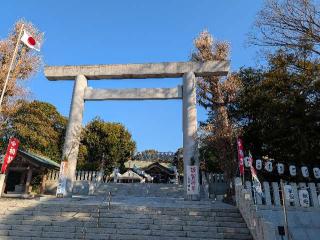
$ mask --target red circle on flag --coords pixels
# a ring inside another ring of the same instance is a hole
[[[32,37],[28,37],[28,43],[33,46],[37,43],[36,42],[34,38]]]

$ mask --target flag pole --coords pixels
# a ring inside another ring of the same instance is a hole
[[[243,185],[245,185],[245,171],[243,171],[243,176],[242,174],[243,181]]]
[[[284,225],[285,233],[286,235],[288,240],[291,240],[291,237],[289,236],[289,232],[288,219],[286,205],[286,198],[284,188],[284,184],[283,179],[280,179],[280,184],[282,195],[282,201],[284,217],[284,223],[285,227]]]
[[[23,33],[24,23],[22,23],[21,28],[19,32],[18,38],[16,44],[11,61],[9,67],[7,75],[5,81],[3,89],[1,94],[0,101],[0,114],[2,110],[2,104],[4,96],[6,90],[10,75],[13,65],[15,60],[19,45],[22,34]]]
[[[256,213],[258,209],[257,202],[256,189],[254,185],[254,180],[252,175],[252,183],[253,187],[252,185],[253,188],[254,200],[255,207]]]

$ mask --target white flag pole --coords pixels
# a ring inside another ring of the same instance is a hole
[[[289,231],[288,219],[286,205],[286,199],[284,187],[284,183],[282,179],[280,179],[280,186],[282,194],[282,202],[284,217],[284,223],[285,235],[286,235],[288,240],[291,240],[291,237]]]
[[[22,23],[21,27],[16,44],[11,61],[9,67],[7,75],[5,81],[3,89],[1,94],[0,101],[0,113],[2,110],[2,104],[4,96],[6,90],[10,75],[13,65],[15,60],[19,45],[22,34],[23,33],[24,23]]]

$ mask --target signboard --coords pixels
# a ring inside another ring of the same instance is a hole
[[[191,166],[187,166],[187,194],[190,195],[194,195],[199,194],[199,171],[198,166],[192,165]]]
[[[310,207],[310,205],[309,192],[305,189],[301,189],[303,190],[299,190],[299,201],[301,206],[304,207]]]
[[[56,196],[59,197],[64,197],[62,196],[66,195],[66,186],[67,182],[66,181],[66,175],[68,164],[68,162],[66,161],[62,161],[60,166],[59,179],[59,180],[57,188]]]
[[[15,138],[10,138],[6,153],[6,154],[4,158],[4,162],[2,166],[1,171],[2,174],[5,173],[7,168],[9,164],[13,161],[17,154],[19,144],[19,140]]]
[[[299,190],[299,200],[301,207],[310,207],[310,204],[309,193],[306,189],[303,189]]]
[[[56,196],[59,197],[64,197],[62,196],[66,195],[66,178],[59,179],[59,183],[58,181]]]
[[[289,202],[294,202],[295,198],[294,200],[294,195],[293,190],[291,185],[284,185],[285,199]]]

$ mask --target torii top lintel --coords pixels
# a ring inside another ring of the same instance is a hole
[[[121,64],[99,65],[90,65],[68,66],[46,66],[44,70],[46,76],[48,80],[74,80],[79,75],[83,75],[88,79],[131,79],[154,78],[173,78],[182,77],[184,73],[190,72],[194,72],[195,76],[199,77],[212,75],[217,76],[224,76],[228,74],[230,67],[230,61],[211,61],[203,63],[191,62],[175,62],[157,63],[135,64]]]

